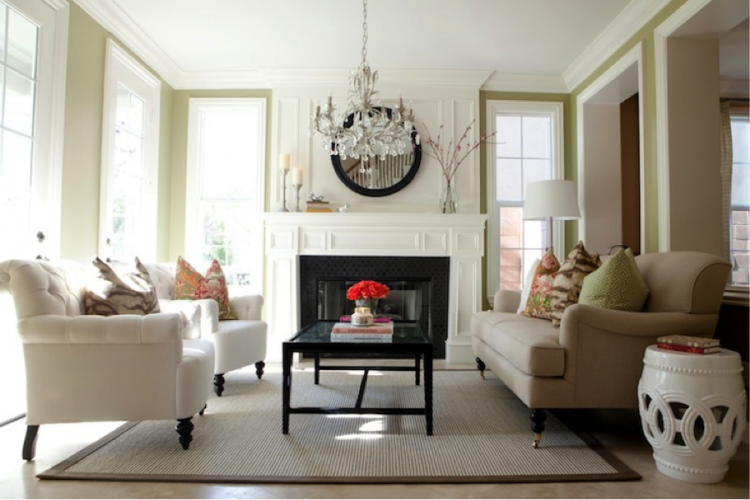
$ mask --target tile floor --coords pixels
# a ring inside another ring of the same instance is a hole
[[[730,463],[729,471],[723,482],[707,485],[693,484],[672,479],[659,473],[655,467],[650,447],[641,434],[637,411],[618,410],[614,411],[568,412],[561,414],[561,418],[572,418],[588,427],[594,436],[619,458],[643,477],[641,481],[581,483],[429,485],[286,485],[270,484],[241,486],[176,483],[56,481],[36,479],[35,475],[46,470],[92,442],[119,424],[111,423],[49,425],[41,427],[35,460],[27,463],[20,458],[25,425],[22,420],[0,428],[0,498],[686,498],[750,498],[748,444],[743,442]],[[279,370],[279,365],[269,364],[266,370]],[[452,364],[451,368],[474,368]]]

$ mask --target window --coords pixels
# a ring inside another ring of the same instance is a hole
[[[54,85],[56,80],[65,80],[65,54],[56,50],[57,43],[64,45],[67,38],[67,7],[54,8],[42,2],[18,0],[12,6],[0,1],[0,233],[5,236],[0,247],[0,260],[7,258],[33,258],[38,255],[53,258],[59,256],[59,228],[61,172],[64,117],[60,111],[64,108],[64,85]],[[37,233],[44,234],[45,245],[40,245],[37,241]]]
[[[730,221],[730,258],[732,263],[731,284],[746,287],[750,284],[749,274],[750,268],[749,259],[750,255],[749,236],[750,222],[750,125],[746,107],[743,112],[733,113],[730,118],[732,142],[732,171]]]
[[[242,99],[191,99],[189,109],[188,164],[187,175],[185,259],[203,273],[214,259],[218,260],[226,276],[229,285],[245,287],[259,293],[262,289],[263,239],[262,220],[264,193],[265,149],[265,99]]]
[[[543,221],[523,221],[523,204],[527,183],[541,180],[562,178],[562,103],[527,102],[523,101],[488,101],[488,133],[497,131],[496,140],[487,147],[489,221],[488,270],[490,274],[488,281],[488,293],[501,289],[522,289],[524,278],[535,259],[541,257],[545,248],[552,243],[555,248],[562,248],[563,237],[562,226],[554,228],[555,242],[548,242],[548,223]]]
[[[129,261],[136,256],[145,261],[154,261],[156,257],[156,236],[160,90],[160,82],[113,42],[108,39],[105,84],[102,162],[102,203],[100,213],[100,253],[110,261]]]

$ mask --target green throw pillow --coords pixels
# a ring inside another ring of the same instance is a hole
[[[604,262],[599,269],[587,275],[584,279],[578,303],[608,309],[631,311],[641,311],[649,293],[649,290],[638,268],[631,249],[619,249],[617,253]]]

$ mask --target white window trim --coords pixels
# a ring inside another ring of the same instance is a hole
[[[547,114],[551,117],[552,129],[551,139],[552,143],[551,158],[553,179],[564,179],[564,155],[563,102],[488,100],[486,104],[486,130],[488,135],[496,131],[495,116],[500,112],[521,113],[526,112]],[[495,206],[496,194],[496,145],[494,141],[487,143],[486,157],[487,185],[488,241],[487,288],[488,299],[491,303],[495,292],[499,287],[499,249],[495,243],[499,240],[499,223],[497,211]],[[563,249],[565,240],[564,225],[563,221],[552,221],[553,227],[554,240],[552,244],[554,249]]]
[[[199,249],[195,242],[202,238],[199,224],[190,222],[199,220],[199,184],[200,174],[198,161],[201,156],[200,144],[201,114],[205,110],[235,109],[239,106],[256,107],[258,111],[258,120],[259,144],[257,160],[259,167],[256,173],[257,186],[263,191],[257,195],[256,208],[259,217],[257,223],[260,231],[262,227],[262,219],[261,215],[264,211],[265,189],[266,100],[265,98],[189,98],[188,130],[188,142],[186,180],[185,233],[184,258],[189,262],[201,262],[201,255],[197,253]],[[263,247],[261,243],[258,247],[259,256],[255,276],[263,276]],[[257,284],[258,290],[262,290],[262,282]]]
[[[151,262],[156,261],[157,243],[159,152],[160,132],[160,108],[161,86],[160,80],[140,64],[115,42],[111,39],[107,39],[106,50],[102,139],[102,156],[101,171],[99,233],[99,254],[103,256],[109,255],[106,240],[110,232],[108,212],[109,201],[109,187],[114,170],[109,168],[115,157],[114,151],[115,143],[114,139],[117,87],[120,82],[126,83],[128,87],[144,98],[144,112],[147,118],[144,127],[144,156],[147,184],[141,209],[141,219],[144,225],[143,235],[145,239],[138,245],[138,256],[142,261]]]

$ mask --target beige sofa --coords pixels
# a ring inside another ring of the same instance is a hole
[[[642,312],[631,312],[608,310],[580,304],[567,307],[559,328],[554,327],[551,321],[527,317],[516,313],[520,300],[521,291],[500,291],[495,296],[493,310],[477,313],[471,319],[472,345],[481,374],[487,366],[531,409],[532,430],[535,434],[534,446],[538,446],[546,417],[544,409],[579,408],[638,408],[637,385],[642,371],[644,348],[655,343],[658,336],[676,334],[712,337],[730,269],[730,263],[713,255],[695,252],[669,252],[639,255],[636,261],[650,292]]]

